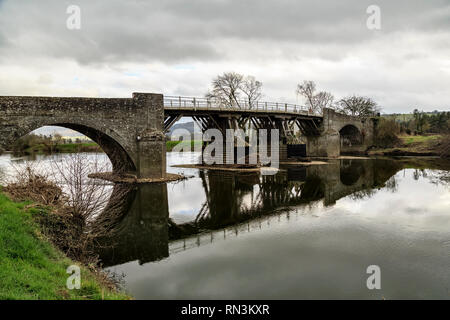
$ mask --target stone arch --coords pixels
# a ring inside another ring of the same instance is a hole
[[[359,146],[363,145],[364,141],[364,138],[362,133],[358,127],[352,124],[348,124],[344,126],[339,130],[341,149],[341,150],[347,148],[355,146]]]
[[[9,136],[2,139],[2,143],[5,147],[9,147],[14,141],[27,134],[43,126],[58,126],[74,130],[88,137],[98,144],[111,161],[114,173],[135,172],[137,167],[136,162],[133,158],[131,150],[127,150],[125,141],[117,134],[112,130],[103,130],[99,128],[93,123],[89,121],[80,121],[65,119],[48,119],[50,120],[34,121],[30,122],[26,121],[12,130]]]

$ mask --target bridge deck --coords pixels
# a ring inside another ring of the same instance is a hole
[[[198,115],[202,113],[239,114],[244,114],[284,116],[292,117],[305,116],[311,118],[320,118],[323,116],[310,111],[304,106],[285,103],[269,102],[263,102],[257,101],[249,103],[248,101],[237,101],[232,105],[222,103],[204,98],[184,97],[164,96],[164,108],[167,113],[182,113],[186,115]]]

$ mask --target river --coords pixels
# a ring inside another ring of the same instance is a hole
[[[286,166],[275,176],[262,176],[258,174],[175,168],[173,164],[197,163],[199,154],[167,153],[168,171],[189,176],[185,181],[129,187],[122,185],[110,185],[111,201],[101,214],[115,216],[115,228],[110,237],[99,239],[98,253],[106,270],[122,275],[124,288],[137,299],[427,299],[450,299],[450,163],[439,160],[348,159],[331,161],[326,165]],[[5,175],[11,173],[11,163],[21,163],[25,159],[16,159],[8,154],[0,156],[0,171]],[[369,266],[378,266],[381,289],[368,289]],[[41,156],[28,160],[39,161],[39,166],[46,167],[52,159],[64,160],[67,155]],[[103,162],[109,162],[104,154],[96,154]]]

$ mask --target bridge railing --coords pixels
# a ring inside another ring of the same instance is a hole
[[[167,108],[203,110],[226,110],[239,111],[243,110],[248,111],[255,111],[285,113],[298,113],[311,115],[315,114],[304,106],[286,103],[276,102],[266,102],[256,101],[251,103],[245,100],[238,100],[233,105],[222,103],[219,101],[212,99],[191,97],[173,96],[164,96],[164,107]]]

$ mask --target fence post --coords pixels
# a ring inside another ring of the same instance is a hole
[[[287,112],[287,103],[285,103],[285,112]]]
[[[196,111],[196,99],[194,96],[193,101],[194,107],[194,111]]]
[[[179,107],[182,107],[181,100],[181,96],[179,96]]]

